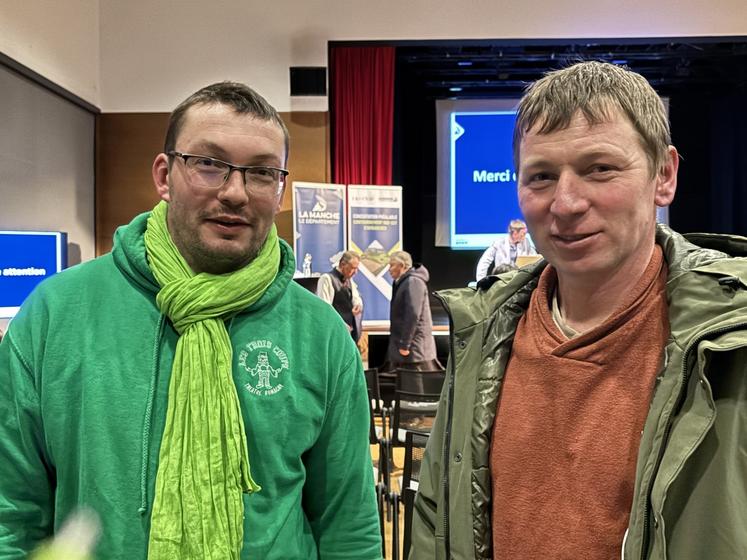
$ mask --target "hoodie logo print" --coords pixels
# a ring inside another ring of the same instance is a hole
[[[243,386],[249,393],[259,396],[270,396],[279,392],[285,387],[280,381],[282,372],[289,369],[289,363],[286,352],[269,340],[264,339],[252,341],[246,344],[239,354],[239,364],[249,375],[248,382]]]

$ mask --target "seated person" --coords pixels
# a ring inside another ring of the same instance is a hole
[[[516,219],[510,222],[507,236],[501,236],[489,247],[485,251],[478,262],[476,273],[476,280],[478,281],[485,277],[492,268],[501,264],[509,264],[516,265],[517,256],[536,255],[537,253],[530,240],[526,237],[527,227],[524,221]]]

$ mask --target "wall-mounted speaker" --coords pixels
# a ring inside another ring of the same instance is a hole
[[[290,67],[290,96],[326,96],[327,92],[327,84],[326,67]]]

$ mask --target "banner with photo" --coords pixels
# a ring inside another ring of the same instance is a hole
[[[400,186],[348,185],[348,249],[361,253],[361,259],[358,273],[355,278],[364,303],[364,311],[363,322],[364,326],[388,325],[392,285],[392,279],[388,271],[389,256],[393,251],[402,250],[402,190]]]
[[[296,276],[317,276],[330,270],[345,248],[346,217],[345,208],[345,185],[301,182],[293,182],[292,187],[293,207],[294,251],[296,259]]]

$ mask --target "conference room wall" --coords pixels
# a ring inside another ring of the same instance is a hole
[[[219,0],[213,3],[154,0],[101,0],[101,98],[103,111],[167,111],[188,92],[209,81],[228,78],[248,82],[281,111],[298,111],[300,100],[289,97],[289,66],[327,66],[327,41],[364,40],[625,37],[747,35],[747,15],[743,0],[659,0],[655,2],[636,0],[622,4],[615,0],[526,0],[522,2],[483,0],[460,2],[441,0],[323,0],[277,0],[270,2],[255,0]],[[325,98],[303,100],[304,104],[318,102],[318,106],[305,105],[305,110],[326,110]]]
[[[94,167],[94,115],[80,108],[9,70],[0,66],[0,183],[0,230],[28,230],[63,231],[68,234],[70,264],[94,257],[93,217]]]
[[[289,96],[288,73],[289,66],[326,66],[328,40],[449,39],[708,36],[747,35],[747,15],[743,0],[660,0],[654,3],[641,0],[626,2],[623,10],[618,0],[528,0],[517,3],[488,0],[456,2],[449,0],[379,0],[319,0],[299,1],[219,0],[212,2],[157,0],[66,0],[62,2],[29,2],[25,0],[3,0],[0,12],[0,51],[107,112],[167,112],[186,95],[208,81],[230,78],[249,82],[282,111],[326,111],[326,98],[293,99]]]
[[[0,5],[0,53],[22,64],[63,88],[96,106],[100,106],[99,94],[100,72],[99,0],[71,0],[57,1],[1,0]]]
[[[71,265],[94,257],[94,199],[94,115],[80,108],[0,65],[0,165],[0,230],[28,230],[63,231],[68,234],[68,260]],[[4,331],[8,321],[0,319],[0,329]]]

